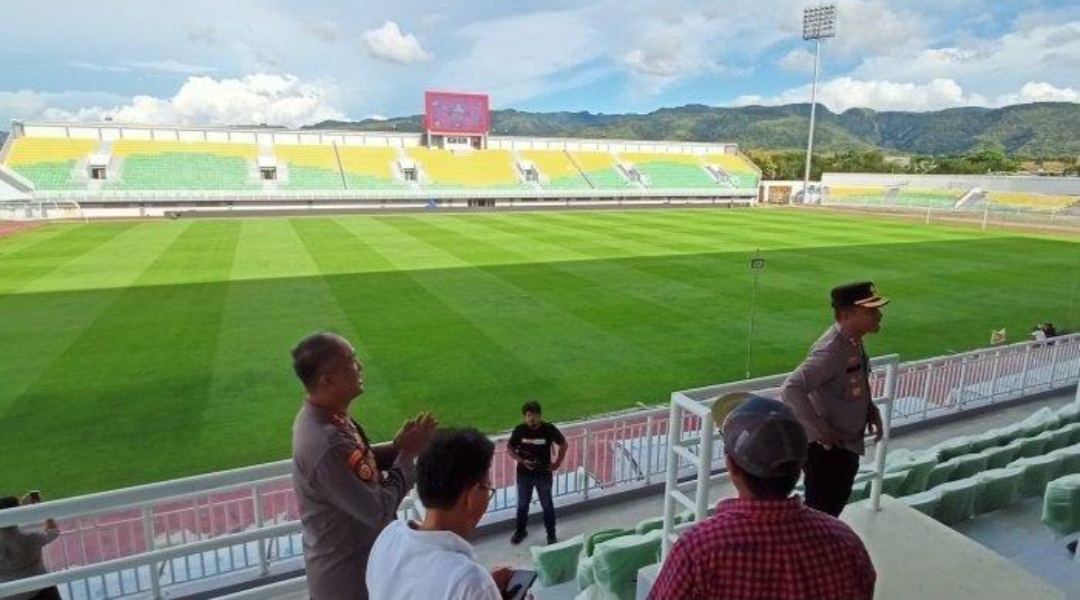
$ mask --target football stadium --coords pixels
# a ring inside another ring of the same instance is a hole
[[[360,444],[396,441],[400,424],[420,412],[436,414],[441,428],[476,427],[495,444],[491,466],[480,486],[491,490],[470,543],[478,562],[515,568],[535,599],[647,599],[677,544],[748,489],[720,407],[733,391],[779,399],[813,341],[841,315],[834,285],[856,281],[890,299],[877,333],[844,377],[865,368],[868,405],[881,415],[881,436],[859,440],[851,494],[839,519],[863,542],[877,575],[872,597],[1080,598],[1080,567],[1066,547],[1080,531],[1080,178],[997,174],[825,173],[814,182],[771,179],[737,142],[515,135],[493,129],[489,96],[469,91],[426,91],[420,132],[77,120],[14,120],[0,150],[0,466],[5,494],[31,488],[47,498],[0,510],[0,531],[31,530],[49,518],[57,540],[45,546],[41,573],[0,577],[0,597],[28,598],[53,585],[63,600],[162,599],[289,600],[314,597],[305,567],[305,509],[294,473],[293,422],[306,397],[289,351],[312,332],[330,331],[350,341],[362,366],[363,395],[351,405]],[[530,399],[565,436],[549,485],[559,517],[558,538],[540,536],[541,503],[528,497],[532,536],[509,543],[519,508],[515,429]],[[391,520],[422,522],[436,510],[407,489]]]

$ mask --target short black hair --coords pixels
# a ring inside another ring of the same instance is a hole
[[[462,492],[470,486],[483,482],[491,466],[494,450],[494,443],[476,428],[439,430],[420,454],[417,461],[417,490],[421,501],[426,508],[449,509],[455,505]]]
[[[789,497],[797,484],[801,473],[797,471],[792,474],[769,478],[764,478],[753,475],[744,470],[739,468],[747,487],[755,499],[768,500],[781,500]]]
[[[313,390],[318,381],[322,368],[331,360],[339,355],[342,338],[334,333],[326,332],[319,332],[307,336],[296,345],[291,352],[294,371],[307,390]]]
[[[20,506],[20,502],[18,498],[14,496],[4,496],[0,498],[0,510],[8,509],[13,508]]]
[[[534,400],[526,402],[522,405],[521,411],[523,415],[530,412],[533,412],[537,414],[542,414],[541,406],[539,402]]]

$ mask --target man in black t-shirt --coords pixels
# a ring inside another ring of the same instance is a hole
[[[508,453],[517,463],[517,501],[516,528],[511,540],[512,545],[520,543],[527,534],[526,524],[534,487],[543,510],[543,519],[549,545],[557,541],[555,530],[555,513],[552,498],[553,473],[561,466],[567,451],[566,439],[556,426],[541,419],[542,412],[539,402],[531,401],[521,406],[525,422],[515,427],[508,443]],[[557,446],[557,456],[552,463],[552,447]]]

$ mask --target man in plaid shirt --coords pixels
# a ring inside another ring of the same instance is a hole
[[[804,506],[799,496],[790,497],[807,456],[807,435],[791,408],[780,402],[740,392],[719,398],[712,408],[717,422],[724,422],[721,431],[729,474],[739,497],[720,501],[715,515],[682,535],[670,552],[649,595],[649,600],[684,599],[769,599],[776,600],[820,598],[856,600],[872,598],[877,574],[860,539],[847,525],[833,517]]]

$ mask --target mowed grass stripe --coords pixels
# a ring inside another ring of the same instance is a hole
[[[87,225],[56,228],[57,234],[42,238],[36,243],[3,255],[0,259],[0,294],[40,291],[44,289],[75,289],[76,285],[65,283],[65,279],[52,280],[68,287],[56,288],[44,288],[32,285],[35,281],[63,267],[71,261],[82,259],[93,250],[136,226],[134,223],[120,223],[101,227],[92,227]],[[80,272],[67,271],[66,275],[79,276]]]
[[[232,468],[267,461],[269,457],[289,456],[292,419],[304,396],[303,389],[293,373],[289,351],[298,341],[311,332],[332,329],[350,337],[353,333],[349,322],[289,219],[254,219],[242,221],[229,277],[212,367],[208,402],[203,409],[191,452],[202,453],[205,470]],[[223,439],[240,440],[244,443],[221,445]]]
[[[458,313],[463,315],[500,348],[530,366],[530,371],[542,374],[546,384],[542,390],[528,390],[508,381],[499,384],[510,389],[521,389],[520,396],[505,398],[508,414],[514,414],[519,402],[531,393],[547,400],[558,412],[592,410],[605,403],[604,394],[621,394],[625,392],[622,375],[630,368],[648,364],[654,369],[674,368],[663,355],[658,355],[654,350],[627,343],[627,339],[544,299],[542,293],[548,286],[544,283],[520,287],[502,276],[503,272],[537,271],[537,265],[486,266],[482,269],[461,269],[448,274],[423,271],[412,272],[413,276]],[[467,256],[484,244],[479,240],[462,240],[444,231],[435,231],[429,221],[419,218],[395,220],[391,225],[437,250],[457,256]],[[587,360],[595,369],[584,373],[577,367]],[[629,300],[613,296],[605,301],[617,304]]]
[[[366,391],[355,410],[375,438],[389,437],[404,417],[435,407],[443,408],[439,416],[447,424],[492,423],[488,403],[477,400],[505,383],[504,373],[515,373],[523,379],[531,379],[527,366],[490,341],[474,324],[450,308],[445,299],[432,293],[419,278],[425,273],[457,278],[460,269],[421,270],[411,261],[409,270],[382,269],[371,273],[328,276],[327,281],[357,333],[353,341],[358,345],[368,373]],[[414,244],[377,220],[339,220],[320,224],[317,230],[304,231],[311,223],[298,221],[297,226],[315,262],[332,272],[353,257],[360,257],[371,266],[384,261],[389,268],[394,262],[375,248],[375,244],[400,247]]]
[[[44,437],[37,427],[8,428],[0,447],[0,470],[7,472],[13,460],[50,467],[38,474],[39,485],[55,496],[86,489],[86,467],[93,465],[93,484],[102,488],[113,488],[200,472],[206,457],[190,448],[208,393],[225,292],[240,221],[215,221],[189,226],[153,262],[80,336],[33,387],[22,395],[6,416],[14,423],[41,422],[53,433]],[[160,285],[173,279],[206,279],[204,284]]]
[[[84,245],[82,237],[70,241],[84,253],[73,256],[25,285],[46,290],[62,288],[72,279],[88,272],[100,273],[103,285],[89,290],[9,294],[0,296],[0,348],[8,349],[0,363],[0,418],[47,370],[64,379],[68,376],[62,368],[55,368],[54,364],[99,316],[120,297],[125,286],[133,284],[184,227],[161,228],[148,223],[136,227],[107,228],[89,245]],[[110,352],[108,347],[91,353],[91,358]],[[47,255],[54,256],[67,253],[61,249],[55,249]],[[100,265],[110,265],[104,273]],[[51,243],[63,244],[59,238]],[[85,385],[72,381],[72,385]]]

